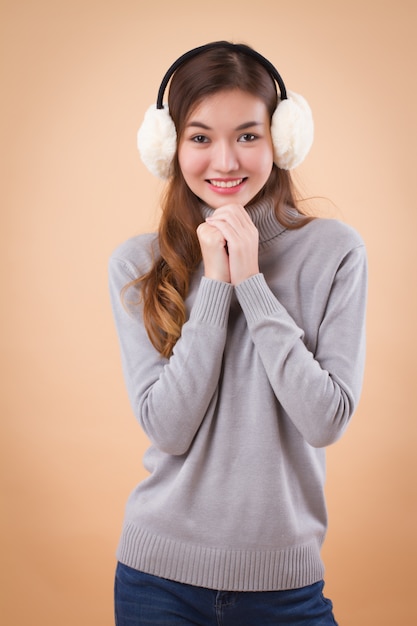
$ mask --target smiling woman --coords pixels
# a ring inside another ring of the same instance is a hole
[[[179,141],[178,156],[180,168],[186,183],[196,196],[213,208],[218,208],[224,204],[224,195],[243,206],[248,204],[264,186],[270,176],[273,165],[273,149],[270,128],[270,116],[266,106],[262,99],[247,92],[235,89],[210,96],[194,108],[186,123],[185,128]]]
[[[361,237],[351,228],[334,220],[307,218],[296,205],[289,169],[303,160],[312,138],[311,112],[302,97],[287,93],[281,78],[270,63],[247,46],[218,42],[190,52],[173,65],[168,105],[148,113],[139,136],[146,163],[169,178],[158,233],[130,238],[113,253],[110,263],[110,286],[128,392],[135,414],[152,444],[144,459],[150,476],[136,488],[129,499],[119,547],[116,580],[116,617],[118,626],[148,626],[158,623],[207,626],[291,625],[335,626],[331,602],[323,596],[323,565],[320,551],[328,527],[324,491],[325,467],[324,448],[342,435],[357,405],[363,376],[366,285],[366,255]]]
[[[155,261],[154,268],[139,278],[144,302],[144,322],[153,345],[164,356],[169,356],[180,335],[185,318],[185,302],[192,274],[201,262],[201,247],[197,237],[197,228],[202,220],[201,201],[207,201],[208,207],[217,208],[224,203],[223,194],[228,195],[228,180],[236,181],[241,175],[210,172],[208,176],[220,181],[220,188],[204,179],[192,176],[194,184],[198,184],[198,191],[190,187],[185,178],[185,172],[179,162],[180,151],[184,158],[186,131],[195,151],[188,161],[187,171],[191,176],[199,149],[210,152],[211,145],[206,135],[186,127],[192,121],[209,128],[211,123],[229,133],[240,126],[255,122],[262,124],[263,140],[254,142],[270,149],[262,151],[261,168],[265,169],[264,176],[257,176],[247,184],[244,179],[241,184],[242,195],[233,194],[232,199],[243,206],[267,197],[272,199],[277,218],[288,228],[299,228],[309,220],[298,207],[298,219],[294,220],[287,208],[296,208],[292,179],[288,170],[303,160],[312,142],[313,126],[311,111],[302,96],[292,93],[289,98],[281,76],[269,61],[247,46],[235,46],[222,42],[216,42],[186,53],[169,68],[161,84],[156,107],[149,108],[138,134],[138,146],[143,160],[151,172],[168,179],[158,237],[161,258]],[[235,144],[222,137],[214,145],[224,149],[219,158],[229,158],[233,153],[223,146]],[[197,113],[211,116],[206,102],[211,103],[211,113],[220,115],[215,121],[197,119]],[[171,77],[167,107],[162,105],[163,90]],[[235,135],[234,139],[248,136],[248,132]],[[243,141],[239,148],[253,149]],[[220,98],[219,105],[225,105],[227,109],[214,106]],[[278,98],[276,82],[281,90]],[[271,160],[271,140],[273,152],[273,164]],[[219,166],[229,168],[230,163]],[[238,94],[245,95],[242,101]]]

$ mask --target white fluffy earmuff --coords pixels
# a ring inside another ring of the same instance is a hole
[[[137,134],[137,145],[142,161],[150,172],[157,177],[164,179],[168,179],[172,172],[172,164],[176,149],[177,141],[177,135],[175,125],[169,113],[168,105],[164,104],[164,108],[158,109],[154,103],[148,109],[145,114],[143,122]]]
[[[280,168],[286,170],[291,170],[298,166],[306,157],[312,145],[314,136],[314,124],[311,110],[306,100],[301,95],[288,91],[286,100],[281,100],[272,117],[271,126],[271,133],[274,150],[274,162]]]
[[[193,49],[181,56],[167,71],[159,89],[157,103],[149,106],[137,135],[137,145],[142,161],[152,174],[163,179],[169,178],[172,173],[172,164],[177,145],[177,135],[175,125],[169,113],[168,105],[162,103],[164,92],[170,78],[175,71],[184,61],[206,50],[221,47],[232,48],[251,56],[264,66],[278,84],[280,91],[280,101],[272,117],[271,126],[271,133],[274,150],[274,162],[280,169],[289,170],[295,168],[304,160],[312,145],[314,133],[314,124],[311,110],[306,100],[300,95],[286,90],[283,80],[274,66],[264,57],[252,49],[244,45],[225,42],[216,42]]]

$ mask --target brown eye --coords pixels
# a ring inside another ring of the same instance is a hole
[[[251,133],[246,133],[240,136],[238,141],[243,142],[250,142],[254,141],[257,137],[257,136]]]
[[[199,135],[192,137],[192,141],[199,144],[206,143],[209,141],[207,137],[203,135]]]

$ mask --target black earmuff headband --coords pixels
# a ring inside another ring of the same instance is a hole
[[[161,83],[158,93],[156,104],[156,109],[163,109],[163,100],[164,94],[170,79],[177,69],[188,60],[206,51],[217,49],[227,49],[243,53],[251,57],[260,63],[264,67],[279,86],[281,100],[287,100],[287,93],[285,85],[282,78],[276,68],[263,56],[251,48],[243,44],[235,44],[225,41],[219,41],[197,47],[185,53],[174,62],[167,71]]]
[[[274,162],[280,169],[291,170],[303,161],[313,142],[314,126],[311,110],[303,97],[291,91],[287,91],[281,76],[273,65],[264,57],[253,49],[243,44],[235,44],[225,41],[217,41],[195,48],[180,56],[169,68],[164,76],[158,92],[157,102],[149,107],[137,135],[137,144],[142,160],[151,173],[163,179],[168,179],[173,173],[172,166],[177,148],[177,135],[176,128],[167,106],[163,104],[164,93],[171,78],[178,68],[190,59],[204,52],[217,49],[234,51],[252,58],[256,61],[267,71],[274,83],[275,90],[279,87],[279,101],[271,119],[271,135],[274,152]]]

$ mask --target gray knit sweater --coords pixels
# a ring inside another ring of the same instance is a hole
[[[297,230],[286,229],[277,221],[269,201],[249,210],[260,235],[259,253],[260,273],[235,286],[203,277],[202,268],[195,274],[187,301],[188,318],[172,357],[167,361],[152,347],[142,322],[140,306],[124,309],[119,293],[128,282],[147,271],[158,248],[155,234],[137,236],[120,245],[110,259],[110,289],[128,393],[135,415],[152,444],[143,458],[149,476],[135,488],[128,501],[118,553],[119,560],[127,565],[158,576],[190,584],[222,590],[279,590],[309,585],[324,577],[320,551],[328,523],[324,495],[325,447],[340,438],[357,405],[362,382],[365,346],[366,254],[362,240],[353,229],[337,220],[316,219]],[[127,294],[127,302],[137,298],[133,288]]]

